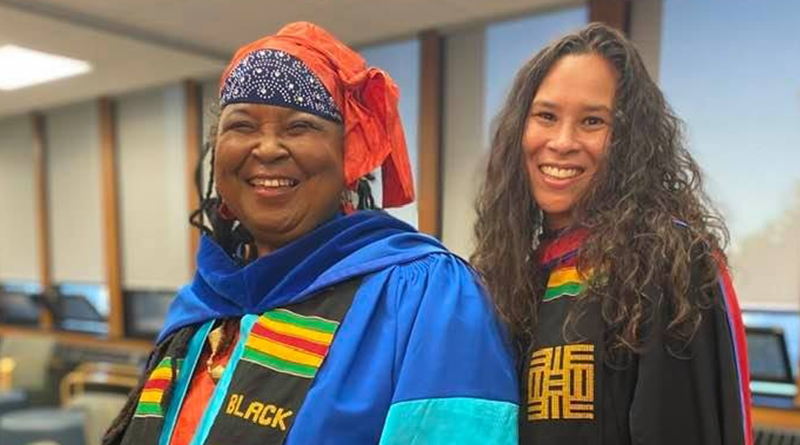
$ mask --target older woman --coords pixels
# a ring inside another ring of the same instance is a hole
[[[505,106],[497,118],[485,183],[478,200],[477,249],[472,260],[483,275],[502,315],[510,322],[524,354],[520,419],[520,444],[751,444],[748,378],[741,316],[720,249],[728,233],[702,191],[700,170],[681,139],[679,119],[672,113],[632,44],[616,31],[596,23],[560,39],[537,54],[519,72]]]
[[[204,230],[194,282],[178,293],[141,385],[107,434],[105,444],[402,444],[413,443],[510,444],[516,442],[517,391],[514,367],[500,327],[470,268],[435,241],[382,212],[368,211],[372,202],[365,176],[382,166],[385,206],[399,206],[413,200],[412,180],[397,106],[398,90],[386,73],[366,66],[362,58],[316,25],[296,22],[239,50],[222,76],[220,92],[221,115],[213,139],[213,172],[201,208],[193,221]],[[357,190],[358,205],[351,204],[352,190]],[[201,224],[204,213],[211,226]]]

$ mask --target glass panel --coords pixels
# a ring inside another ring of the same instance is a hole
[[[800,2],[793,0],[776,0],[768,3],[719,0],[692,1],[670,0],[664,3],[660,79],[667,97],[679,116],[687,122],[689,146],[706,173],[706,187],[725,217],[731,232],[729,255],[739,299],[752,305],[797,308],[800,297],[800,136],[800,35],[797,31],[800,15]],[[797,363],[797,342],[791,349]]]
[[[587,7],[581,6],[531,16],[517,20],[494,23],[486,26],[484,84],[484,126],[488,141],[491,137],[490,127],[491,121],[501,108],[511,87],[516,73],[525,63],[547,44],[567,33],[575,30],[587,23],[588,13]]]

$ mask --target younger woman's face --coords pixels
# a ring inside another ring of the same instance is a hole
[[[534,96],[523,134],[522,148],[528,174],[532,196],[545,215],[545,225],[552,230],[565,227],[571,223],[575,205],[588,188],[604,157],[611,138],[617,77],[615,70],[607,60],[597,53],[564,56],[553,65]]]

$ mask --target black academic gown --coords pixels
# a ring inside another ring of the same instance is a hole
[[[578,332],[565,332],[563,328],[566,317],[585,286],[575,280],[575,242],[567,240],[563,246],[549,245],[547,267],[550,273],[545,301],[540,306],[534,340],[522,346],[527,352],[521,364],[520,444],[531,445],[570,444],[725,445],[752,444],[752,436],[749,425],[749,393],[746,387],[747,377],[740,369],[745,360],[736,336],[742,328],[738,305],[730,309],[723,283],[730,280],[723,268],[719,287],[710,290],[714,304],[702,312],[702,321],[697,332],[689,343],[677,343],[665,335],[671,312],[668,303],[659,297],[657,289],[648,290],[653,300],[652,317],[643,330],[646,340],[640,353],[609,359],[604,338],[605,327],[596,304],[591,306],[575,325]],[[691,292],[701,292],[696,283],[692,283]],[[700,277],[699,271],[694,271],[693,277]]]

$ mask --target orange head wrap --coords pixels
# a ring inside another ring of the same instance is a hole
[[[335,114],[341,113],[344,126],[344,170],[346,185],[351,189],[355,188],[358,180],[380,166],[382,170],[383,192],[383,207],[398,207],[414,201],[413,182],[403,130],[397,105],[399,96],[398,87],[385,71],[367,66],[365,60],[358,54],[318,26],[303,21],[287,25],[274,35],[263,38],[242,47],[236,53],[223,74],[220,83],[220,97],[226,95],[226,83],[241,64],[254,52],[267,49],[285,52],[304,63],[323,85],[336,104]],[[248,82],[250,77],[244,76],[239,81]]]

